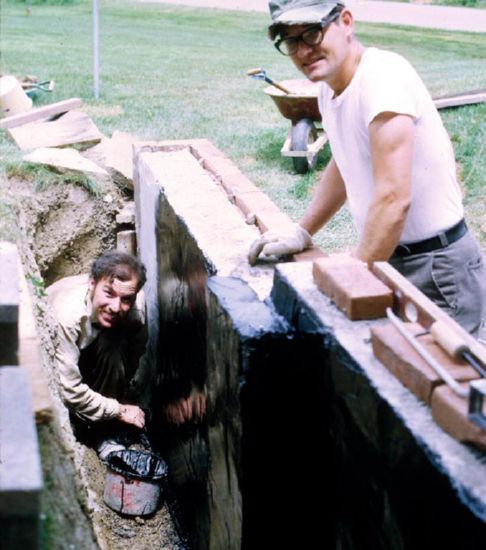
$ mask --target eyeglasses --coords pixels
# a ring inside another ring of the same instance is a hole
[[[321,43],[327,30],[332,23],[339,17],[341,10],[337,10],[324,20],[317,24],[309,27],[298,36],[286,37],[279,39],[273,44],[280,53],[286,56],[291,56],[297,53],[299,46],[299,42],[301,41],[308,46],[315,46]]]

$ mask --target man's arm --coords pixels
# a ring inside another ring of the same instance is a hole
[[[255,264],[259,255],[274,255],[278,256],[294,254],[304,250],[312,245],[311,234],[315,232],[330,219],[346,200],[346,194],[343,181],[335,162],[331,159],[320,178],[314,197],[303,218],[299,224],[290,224],[267,231],[251,245],[248,257],[250,265]]]
[[[375,188],[375,192],[367,214],[364,230],[357,248],[353,254],[359,259],[368,263],[375,261],[388,260],[399,241],[405,222],[411,202],[411,182],[414,136],[415,129],[413,120],[410,116],[393,113],[381,113],[369,125],[370,144]]]
[[[59,340],[56,352],[57,365],[62,399],[68,408],[74,412],[91,421],[97,421],[114,419],[143,428],[145,423],[144,413],[139,407],[132,405],[122,405],[115,399],[106,397],[91,389],[88,385],[84,383],[78,366],[80,352],[76,342],[76,336],[73,331],[59,324]]]
[[[346,192],[343,180],[335,161],[331,159],[320,178],[312,200],[299,224],[312,235],[318,231],[342,206],[346,199]]]
[[[117,400],[105,397],[91,389],[82,379],[78,364],[80,353],[76,340],[76,333],[74,329],[59,324],[58,339],[58,345],[56,349],[57,371],[59,378],[61,394],[63,401],[70,410],[92,421],[109,420],[117,417],[120,411],[120,405]]]

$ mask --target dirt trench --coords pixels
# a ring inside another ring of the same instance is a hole
[[[156,513],[146,517],[123,517],[106,506],[103,501],[105,467],[99,460],[95,452],[75,440],[69,421],[67,410],[59,399],[54,362],[56,335],[55,325],[45,298],[45,288],[60,278],[89,271],[90,263],[101,253],[116,246],[116,215],[132,196],[109,179],[99,182],[100,193],[95,196],[86,189],[70,182],[68,176],[60,176],[57,182],[42,190],[36,190],[35,182],[23,180],[17,177],[9,179],[6,190],[10,200],[17,203],[20,238],[19,247],[25,274],[31,290],[39,335],[42,345],[43,363],[53,398],[56,419],[51,426],[40,428],[44,482],[43,508],[41,518],[42,548],[77,549],[142,550],[156,548],[179,550],[186,548],[175,527],[168,500],[162,499]],[[80,509],[87,518],[80,518]]]

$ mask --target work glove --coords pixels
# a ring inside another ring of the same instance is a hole
[[[275,229],[268,230],[258,239],[252,244],[248,256],[249,265],[255,265],[260,254],[263,256],[280,256],[293,254],[301,252],[312,245],[312,239],[309,233],[298,224],[293,224]]]

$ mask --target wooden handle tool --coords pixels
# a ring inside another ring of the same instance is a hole
[[[486,377],[486,370],[478,357],[473,354],[470,348],[454,330],[450,325],[443,321],[435,321],[430,328],[430,332],[436,342],[452,357],[462,358],[472,366],[482,377]]]
[[[259,79],[264,80],[278,89],[282,91],[286,94],[292,94],[292,92],[281,84],[274,80],[268,76],[265,70],[259,67],[260,68],[256,68],[247,70],[247,75]]]

